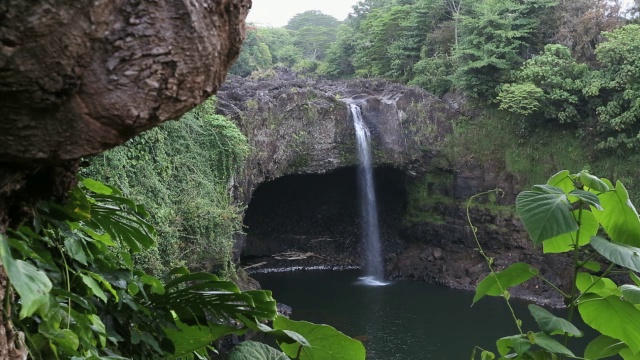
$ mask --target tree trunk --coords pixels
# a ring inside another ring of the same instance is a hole
[[[15,360],[22,360],[27,358],[28,352],[25,345],[23,333],[16,331],[11,322],[5,319],[4,311],[0,311],[0,359]],[[0,267],[0,298],[1,304],[5,304],[5,298],[8,294],[6,292],[8,280],[3,268]]]
[[[80,158],[105,151],[167,120],[175,119],[216,92],[224,80],[228,69],[239,53],[245,32],[245,18],[251,6],[250,0],[0,0],[0,145],[0,234],[28,218],[32,207],[37,201],[53,198],[61,200],[74,184]],[[22,359],[27,355],[21,337],[0,313],[0,359]],[[0,272],[0,300],[6,295],[6,275]]]

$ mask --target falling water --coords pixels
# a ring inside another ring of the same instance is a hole
[[[384,281],[384,273],[378,220],[377,207],[372,170],[371,155],[369,150],[370,134],[368,129],[364,123],[361,111],[357,105],[349,104],[355,128],[359,160],[360,165],[358,171],[358,182],[360,197],[360,203],[362,222],[362,233],[366,260],[365,267],[365,277],[361,278],[362,282],[367,285],[387,285]]]

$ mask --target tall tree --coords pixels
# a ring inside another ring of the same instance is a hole
[[[332,28],[312,26],[306,26],[295,32],[294,37],[295,46],[302,51],[304,58],[311,60],[324,60],[327,52],[332,44],[336,41],[337,35],[337,28]]]
[[[487,100],[495,96],[498,85],[509,81],[511,72],[519,67],[524,61],[523,57],[532,52],[531,48],[533,36],[537,30],[540,20],[536,15],[542,10],[554,4],[552,0],[482,0],[474,5],[470,15],[462,16],[461,31],[461,40],[455,54],[458,67],[453,78],[455,86],[468,92],[471,96]]]
[[[594,65],[596,61],[595,50],[598,44],[604,40],[602,33],[607,31],[611,31],[624,25],[625,19],[622,17],[620,4],[616,1],[602,0],[575,0],[569,1],[565,0],[560,3],[557,8],[557,23],[556,27],[557,31],[553,38],[553,41],[568,47],[578,61],[588,63]]]
[[[578,123],[582,125],[586,124],[592,116],[592,108],[583,91],[589,81],[591,73],[587,65],[578,63],[568,48],[557,44],[548,44],[541,54],[527,61],[515,76],[517,83],[503,86],[497,99],[500,103],[500,108],[510,111],[518,116],[525,116],[532,120],[537,120],[541,118],[545,120],[552,120],[559,123]],[[534,100],[538,104],[530,105]]]
[[[409,81],[413,76],[413,65],[419,61],[421,49],[426,44],[426,35],[442,20],[443,14],[442,2],[434,0],[416,0],[375,8],[360,22],[356,32],[356,52],[354,56],[354,64],[360,73],[384,77],[401,81]]]
[[[353,28],[343,23],[338,29],[336,36],[336,40],[327,51],[325,62],[321,64],[318,73],[323,76],[334,78],[351,76],[356,72],[353,63],[353,57],[355,53],[355,45]]]
[[[283,28],[258,28],[258,36],[263,43],[268,47],[272,58],[272,62],[274,65],[281,64],[290,67],[302,59],[303,55],[302,50],[295,45],[295,41],[294,32]]]
[[[640,146],[640,26],[633,24],[602,34],[607,39],[596,48],[596,55],[601,67],[598,72],[594,83],[589,91],[604,97],[606,104],[597,109],[598,114],[599,128],[606,136],[597,146],[602,149],[613,149],[625,147],[636,149]]]
[[[285,27],[286,29],[296,31],[306,27],[335,28],[339,26],[341,22],[333,16],[325,14],[320,11],[316,10],[310,10],[302,13],[298,13],[291,18]]]
[[[247,32],[246,40],[243,44],[240,54],[237,60],[230,69],[231,74],[242,76],[249,76],[253,71],[263,70],[271,67],[273,63],[272,56],[269,48],[261,39],[258,33],[258,28],[250,27]]]

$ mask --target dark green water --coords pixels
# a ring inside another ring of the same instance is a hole
[[[369,287],[356,284],[360,271],[299,271],[295,272],[258,274],[251,275],[262,284],[263,288],[272,290],[275,298],[281,303],[287,304],[293,308],[293,319],[329,324],[350,336],[364,340],[368,360],[411,360],[427,359],[454,360],[469,359],[475,345],[494,351],[496,340],[500,337],[517,334],[517,329],[503,300],[499,298],[485,298],[471,308],[473,293],[412,281],[397,281],[383,287]],[[525,330],[537,330],[524,302],[512,301],[515,309],[525,324]]]

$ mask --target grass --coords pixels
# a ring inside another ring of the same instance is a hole
[[[640,154],[630,153],[625,154],[605,153],[594,149],[595,143],[578,137],[576,130],[565,128],[558,128],[548,125],[533,127],[524,127],[497,110],[487,109],[480,118],[473,120],[463,118],[454,125],[454,132],[449,138],[444,152],[455,164],[467,160],[483,162],[495,161],[502,165],[502,171],[508,171],[522,179],[525,187],[535,184],[545,183],[547,179],[558,171],[566,169],[574,173],[584,169],[595,175],[607,178],[613,181],[620,180],[629,189],[633,203],[640,203],[640,183],[637,178],[640,165]]]
[[[427,222],[437,224],[445,224],[445,217],[437,209],[443,205],[447,206],[453,204],[456,200],[444,194],[444,188],[450,186],[452,179],[452,174],[444,172],[432,172],[418,179],[416,179],[407,184],[407,210],[404,217],[405,224]]]

